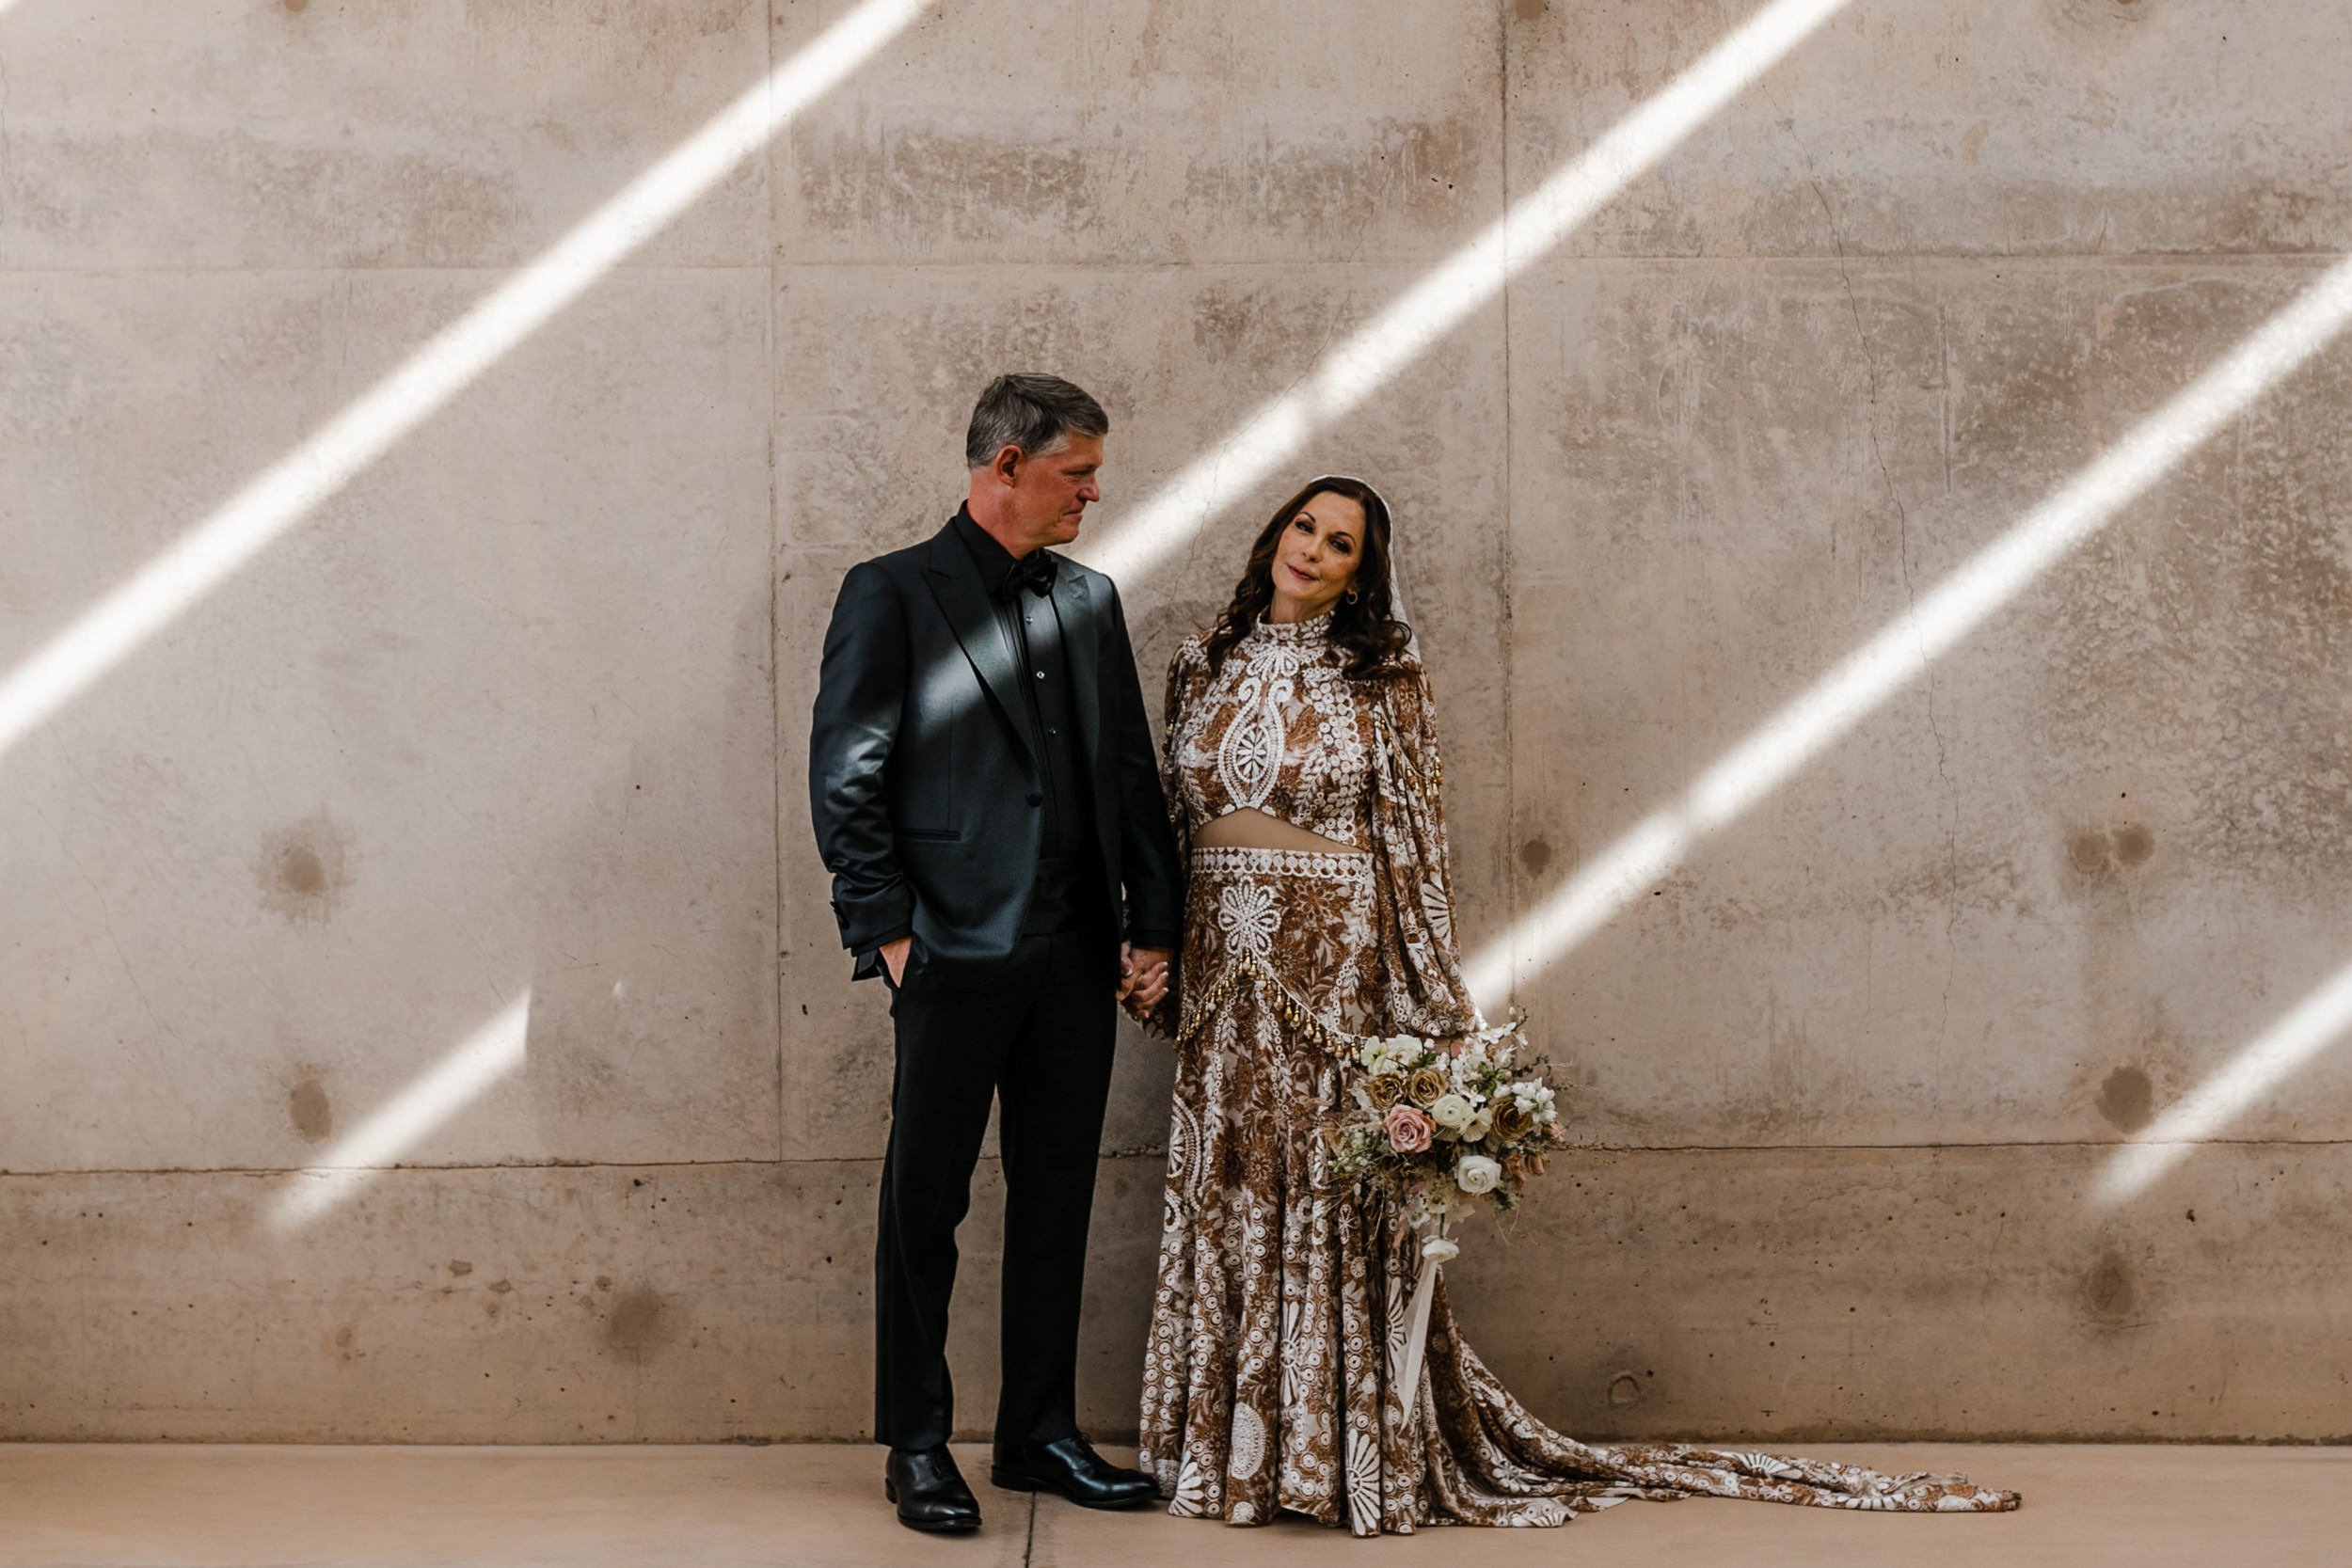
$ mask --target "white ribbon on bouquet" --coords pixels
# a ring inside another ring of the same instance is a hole
[[[1451,1211],[1441,1208],[1416,1217],[1412,1226],[1418,1243],[1419,1269],[1414,1287],[1402,1370],[1397,1385],[1408,1423],[1417,1409],[1425,1346],[1436,1282],[1442,1263],[1458,1254],[1458,1244],[1449,1237]]]

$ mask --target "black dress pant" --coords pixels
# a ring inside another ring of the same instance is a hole
[[[931,973],[914,958],[893,1000],[897,1056],[892,1124],[882,1182],[877,1262],[877,1438],[895,1447],[920,1449],[946,1441],[953,1428],[952,1386],[946,1354],[949,1303],[958,1263],[956,1231],[969,1206],[969,1189],[993,1098],[1000,1104],[999,1141],[1007,1194],[1001,1317],[1002,1387],[994,1429],[999,1443],[1049,1442],[1075,1433],[1076,1350],[1090,1207],[1115,1040],[1115,940],[1105,920],[1050,935],[1025,935],[1002,970],[977,982]]]

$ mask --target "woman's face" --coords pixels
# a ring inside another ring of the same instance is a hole
[[[1279,534],[1271,568],[1273,599],[1267,618],[1277,624],[1312,619],[1329,610],[1353,582],[1360,556],[1366,520],[1360,504],[1347,496],[1323,491],[1311,497],[1290,519]]]

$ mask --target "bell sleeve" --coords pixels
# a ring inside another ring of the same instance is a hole
[[[1371,834],[1387,963],[1384,983],[1391,1027],[1435,1040],[1455,1037],[1486,1027],[1464,980],[1455,939],[1450,855],[1441,811],[1442,763],[1434,724],[1434,704],[1424,673],[1415,659],[1407,670],[1382,681],[1364,683],[1373,689],[1374,768]]]
[[[1182,641],[1169,664],[1164,696],[1161,761],[1162,784],[1175,845],[1180,882],[1188,875],[1190,861],[1190,824],[1180,762],[1184,727],[1212,680],[1202,637],[1197,633]],[[1171,961],[1168,987],[1161,1002],[1141,1022],[1149,1033],[1170,1039],[1177,1034],[1180,1017],[1182,941]]]
[[[1187,715],[1211,680],[1201,637],[1198,633],[1184,640],[1169,663],[1164,698],[1161,757],[1162,783],[1181,870],[1189,864],[1190,827],[1180,768],[1180,738]]]

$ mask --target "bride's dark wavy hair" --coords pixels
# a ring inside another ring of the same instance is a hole
[[[1366,521],[1353,580],[1354,602],[1343,594],[1331,610],[1331,640],[1347,652],[1343,673],[1351,679],[1386,678],[1407,673],[1409,627],[1394,616],[1391,584],[1391,518],[1383,499],[1366,483],[1345,477],[1325,477],[1310,483],[1279,509],[1255,539],[1232,598],[1212,629],[1203,649],[1212,673],[1221,668],[1225,657],[1261,620],[1274,599],[1271,571],[1279,539],[1307,503],[1320,494],[1337,494],[1357,501]]]

